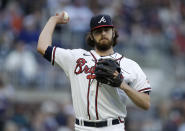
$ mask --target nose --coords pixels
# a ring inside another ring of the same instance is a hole
[[[102,30],[102,35],[105,35],[106,33],[106,31],[104,30]]]

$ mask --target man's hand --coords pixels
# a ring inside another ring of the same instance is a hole
[[[60,12],[62,13],[56,13],[56,15],[51,17],[56,21],[56,24],[67,24],[69,22],[69,18],[65,11]]]

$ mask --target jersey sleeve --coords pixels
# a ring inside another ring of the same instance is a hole
[[[53,47],[49,46],[46,51],[44,55],[44,56],[47,60],[51,62],[52,65],[55,65],[56,64],[64,70],[65,72],[69,70],[72,65],[73,64],[71,64],[74,58],[72,52],[73,51],[69,49],[65,49],[58,47],[53,46],[55,47]]]
[[[137,63],[136,64],[134,70],[136,76],[134,77],[136,78],[133,83],[133,85],[132,85],[134,89],[135,89],[139,92],[150,92],[151,91],[151,87],[149,81],[146,76],[145,74]]]

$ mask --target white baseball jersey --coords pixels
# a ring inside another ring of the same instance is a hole
[[[124,91],[119,88],[113,88],[108,85],[97,82],[95,78],[94,72],[96,64],[99,59],[111,58],[116,60],[120,65],[123,77],[126,82],[133,88],[139,92],[151,91],[151,88],[146,76],[137,63],[123,56],[118,53],[115,53],[111,55],[102,57],[97,54],[94,50],[88,51],[81,49],[74,49],[72,50],[68,49],[64,49],[56,47],[53,47],[52,52],[51,60],[52,64],[56,64],[62,68],[66,74],[70,81],[71,85],[72,97],[74,110],[77,118],[85,120],[102,120],[110,118],[125,118],[127,113],[126,108],[126,101],[128,98]]]

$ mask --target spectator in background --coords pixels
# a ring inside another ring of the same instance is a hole
[[[51,0],[47,0],[47,6],[49,13],[49,15],[57,14],[55,13],[62,11],[60,10],[64,8],[68,5],[71,4],[70,0],[54,0],[56,1]]]
[[[3,78],[1,77],[3,76],[1,73],[0,80],[0,131],[4,131],[4,129],[7,119],[8,121],[8,116],[7,111],[8,113],[11,103],[11,101],[13,97],[14,91],[12,87],[8,85],[6,85]]]
[[[11,52],[9,54],[5,60],[4,66],[6,70],[7,71],[11,73],[13,77],[16,73],[18,77],[16,80],[20,82],[20,84],[24,85],[27,84],[32,84],[36,78],[37,74],[37,70],[38,66],[37,62],[33,54],[30,50],[25,49],[25,43],[22,41],[16,41],[15,44],[15,49]]]
[[[2,60],[12,48],[12,43],[13,41],[20,31],[22,27],[22,18],[23,16],[22,11],[18,3],[14,1],[10,1],[12,2],[7,2],[6,7],[4,10],[0,11],[0,43],[0,59],[2,56]]]
[[[23,27],[21,31],[20,32],[19,36],[18,36],[20,40],[24,41],[27,45],[28,44],[32,45],[38,41],[38,39],[40,31],[38,27],[37,26],[36,19],[37,21],[36,16],[37,18],[36,14],[32,14],[27,16],[24,18],[23,25]]]
[[[176,80],[178,85],[184,85],[185,83],[185,23],[184,23],[180,25],[179,26],[176,30],[176,36],[173,42],[174,42],[173,46],[174,56],[175,60],[174,58],[175,72]]]
[[[62,108],[60,112],[60,113],[57,114],[57,120],[60,126],[59,130],[57,131],[73,131],[74,129],[74,124],[73,124],[75,119],[74,114],[74,110],[72,104],[73,103],[68,103],[64,104],[61,104],[61,108]]]
[[[36,115],[34,122],[33,120],[33,125],[34,131],[57,131],[57,130],[59,126],[56,120],[56,117],[55,119],[57,112],[58,114],[58,109],[57,104],[53,101],[44,101],[41,105],[40,110],[37,116]]]
[[[11,49],[12,51],[12,42],[13,44],[12,40],[13,41],[15,36],[14,35],[11,31],[12,30],[8,30],[4,31],[1,35],[0,33],[0,59],[4,60],[4,59],[8,54]],[[3,61],[2,63],[4,63]]]
[[[84,0],[74,0],[74,3],[72,5],[66,6],[67,7],[63,9],[68,12],[69,16],[70,16],[69,29],[71,32],[70,42],[67,42],[71,44],[71,48],[77,48],[84,47],[85,45],[84,39],[87,29],[88,31],[89,26],[89,22],[92,16],[93,16],[93,12],[88,8],[86,4],[87,2]]]
[[[170,107],[168,111],[168,116],[167,120],[164,124],[163,130],[166,131],[183,131],[185,123],[185,105],[184,107],[185,99],[185,89],[182,87],[179,87],[172,89],[170,97],[171,97],[170,100],[171,100]]]
[[[18,3],[19,2],[13,1],[12,1],[7,4],[7,8],[4,10],[3,14],[2,18],[3,16],[2,22],[4,27],[2,28],[11,29],[15,34],[16,36],[20,31],[22,27],[23,13],[23,12]]]
[[[25,131],[23,130],[28,131],[30,131],[27,129],[30,129],[30,125],[28,117],[30,115],[26,114],[27,106],[27,104],[25,102],[22,102],[18,103],[14,105],[14,112],[13,112],[11,117],[10,122],[13,122],[11,123],[17,125],[17,126],[19,130],[20,131]]]
[[[19,3],[13,3],[13,2],[9,5],[9,9],[11,17],[11,21],[10,22],[12,23],[10,23],[12,30],[16,33],[14,34],[18,34],[20,31],[22,27],[22,19],[23,21],[22,15],[22,11],[18,4]]]
[[[16,124],[16,123],[10,121],[6,123],[5,128],[3,131],[20,131],[17,125]]]

